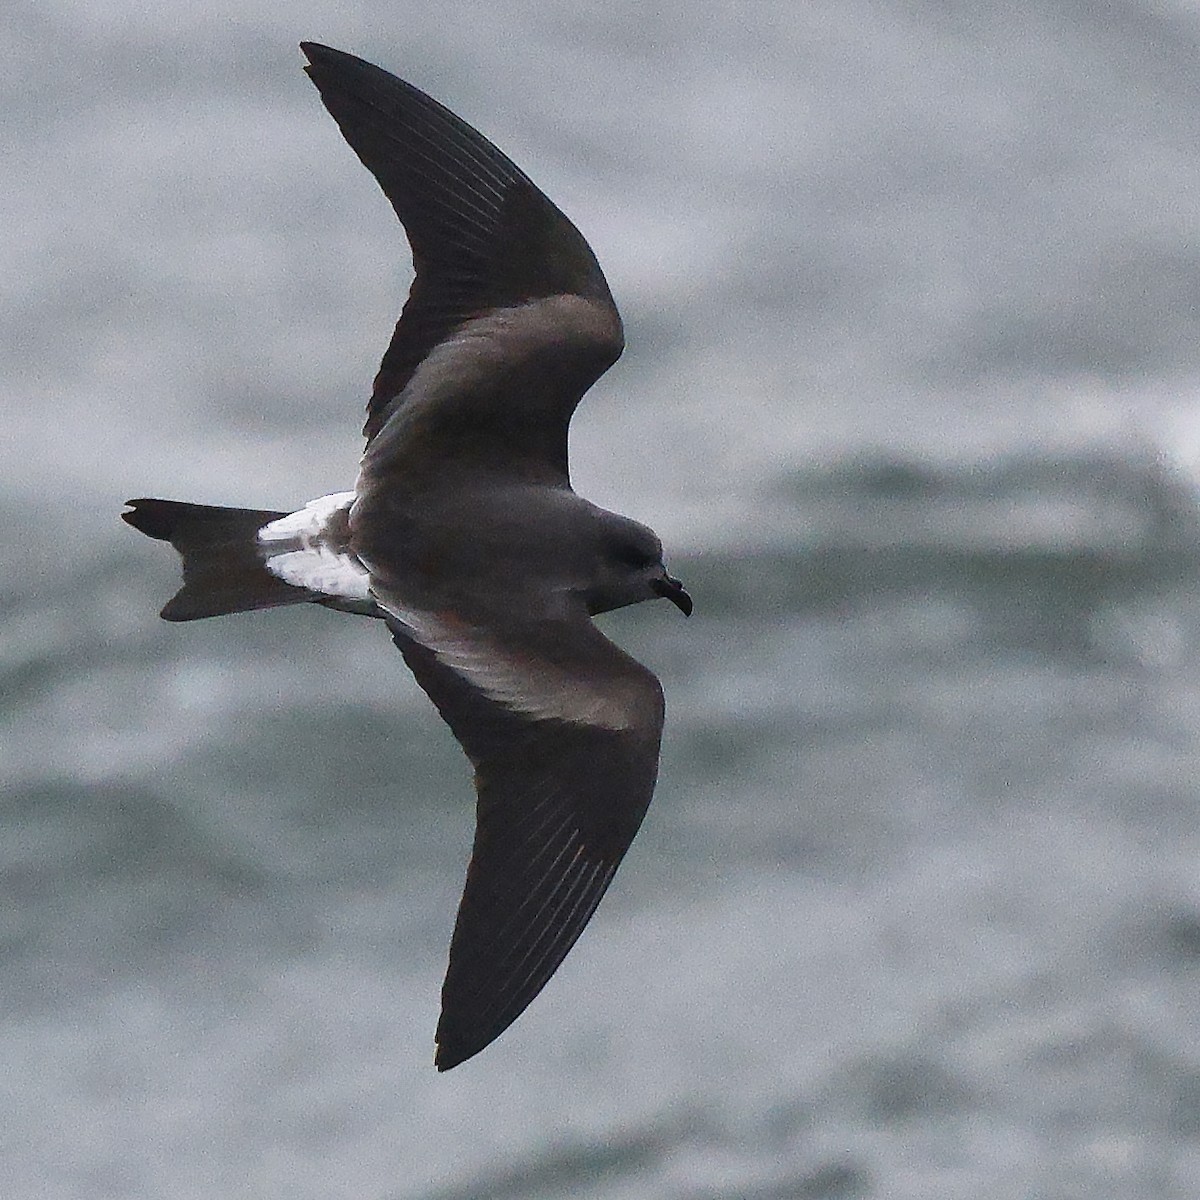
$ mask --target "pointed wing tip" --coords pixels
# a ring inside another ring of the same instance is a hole
[[[488,1049],[513,1023],[524,1007],[501,1021],[479,1019],[476,1014],[464,1012],[460,1003],[448,997],[443,989],[441,1010],[434,1035],[435,1049],[434,1064],[439,1074],[451,1070]]]
[[[443,1073],[452,1069],[473,1057],[485,1048],[488,1044],[469,1046],[446,1044],[438,1042],[435,1053],[434,1064],[439,1073]]]
[[[439,1046],[435,1053],[434,1063],[436,1070],[440,1073],[444,1073],[452,1069],[464,1061],[463,1057],[451,1055]]]

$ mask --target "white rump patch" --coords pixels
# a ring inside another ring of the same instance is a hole
[[[267,568],[272,574],[290,584],[329,596],[359,601],[370,600],[369,575],[352,556],[336,553],[323,545],[310,548],[290,551],[268,557],[266,561]]]
[[[341,511],[348,511],[356,496],[354,491],[330,494],[310,501],[301,509],[264,526],[258,532],[258,541],[264,543],[302,539],[308,541],[319,540],[326,531],[332,516]]]
[[[264,548],[266,568],[274,575],[292,585],[333,597],[362,602],[371,601],[369,573],[356,556],[339,547],[345,540],[344,516],[355,499],[355,492],[342,492],[308,502],[302,509],[273,521],[258,531],[258,541]]]
[[[581,678],[539,657],[535,646],[526,660],[516,660],[495,644],[486,632],[448,616],[398,608],[390,604],[385,609],[411,637],[436,655],[437,659],[490,698],[511,710],[538,719],[552,719],[620,731],[634,727],[624,687],[606,691],[603,680]]]

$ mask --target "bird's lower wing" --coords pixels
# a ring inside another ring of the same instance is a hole
[[[475,766],[477,825],[466,885],[454,930],[438,1028],[436,1066],[445,1071],[482,1050],[518,1017],[556,970],[591,917],[642,821],[656,780],[663,715],[662,691],[655,677],[603,637],[586,617],[562,623],[500,636],[438,616],[408,613],[388,617],[396,645]]]

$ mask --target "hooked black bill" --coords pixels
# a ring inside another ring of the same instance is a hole
[[[680,580],[664,573],[664,576],[651,582],[652,589],[658,596],[669,599],[686,616],[691,616],[693,609],[693,601]]]

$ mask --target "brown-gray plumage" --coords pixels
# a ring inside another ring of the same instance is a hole
[[[123,518],[150,536],[171,542],[184,558],[184,585],[161,614],[172,621],[305,601],[385,619],[399,650],[476,768],[477,828],[443,990],[436,1065],[446,1070],[481,1050],[515,1020],[552,975],[592,915],[641,822],[655,785],[663,717],[663,694],[655,676],[608,641],[590,621],[595,614],[660,595],[690,613],[691,599],[663,565],[661,543],[647,527],[589,504],[571,490],[567,462],[567,424],[585,390],[622,352],[622,325],[601,270],[580,233],[508,158],[452,113],[407,83],[351,55],[305,42],[309,73],[347,141],[377,180],[403,223],[412,248],[415,281],[375,381],[364,431],[367,445],[354,491],[323,498],[289,514],[139,499]]]

